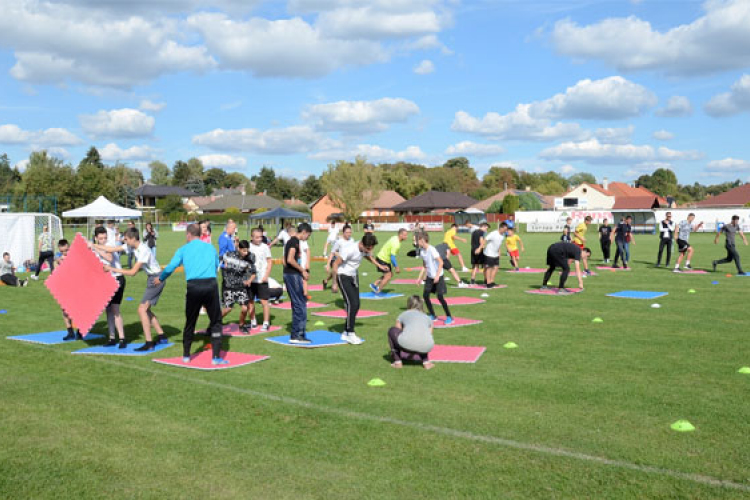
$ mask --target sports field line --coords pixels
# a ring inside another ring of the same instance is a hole
[[[750,484],[744,484],[699,474],[687,473],[651,466],[637,464],[630,462],[577,452],[569,450],[474,433],[468,431],[375,415],[313,403],[294,398],[272,394],[192,377],[164,370],[158,370],[102,357],[92,357],[85,360],[132,369],[181,381],[212,388],[265,399],[351,419],[389,424],[445,436],[538,453],[546,455],[568,458],[655,475],[670,477],[709,486],[725,488],[740,491],[750,492]],[[47,346],[30,344],[30,346],[45,350]]]

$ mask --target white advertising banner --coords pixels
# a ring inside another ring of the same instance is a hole
[[[687,216],[691,213],[695,214],[694,224],[704,223],[703,227],[698,231],[703,232],[714,232],[721,229],[723,224],[730,223],[732,216],[736,215],[740,217],[740,225],[744,233],[750,231],[750,209],[743,208],[739,209],[705,209],[689,208],[687,209],[659,209],[654,211],[657,222],[664,220],[666,212],[671,212],[673,220],[678,224],[682,221],[687,219]]]

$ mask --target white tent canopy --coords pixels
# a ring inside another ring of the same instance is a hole
[[[110,219],[124,219],[141,218],[142,214],[140,210],[129,209],[115,204],[111,202],[104,196],[100,196],[93,202],[83,207],[63,212],[62,217],[67,218]]]

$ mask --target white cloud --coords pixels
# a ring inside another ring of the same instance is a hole
[[[110,143],[99,149],[100,156],[103,161],[110,162],[129,160],[149,160],[156,159],[158,155],[158,151],[149,146],[133,146],[129,148],[123,149],[118,146],[114,143]]]
[[[70,154],[68,150],[64,148],[60,147],[49,147],[45,148],[41,147],[34,147],[33,150],[46,150],[49,156],[55,157],[64,160],[69,158]]]
[[[205,167],[211,168],[214,167],[242,167],[246,166],[247,162],[246,158],[222,154],[212,154],[210,155],[202,155],[198,157]]]
[[[688,98],[684,96],[672,96],[665,107],[656,111],[655,115],[662,117],[683,117],[692,115],[693,110],[692,106]]]
[[[432,73],[436,70],[433,62],[428,59],[423,60],[417,65],[413,69],[414,74],[424,75]]]
[[[732,86],[730,92],[722,93],[711,98],[704,108],[707,114],[715,117],[728,116],[750,111],[750,74],[745,74],[736,82]]]
[[[577,168],[569,164],[568,164],[561,166],[559,169],[560,173],[564,175],[569,175],[575,172]]]
[[[448,147],[445,152],[446,155],[455,156],[473,156],[480,157],[497,156],[502,154],[506,151],[502,146],[489,144],[480,144],[469,141],[464,141]]]
[[[358,156],[366,157],[368,161],[375,162],[422,161],[426,159],[427,155],[417,146],[409,146],[402,151],[397,151],[389,149],[377,145],[361,144],[351,148],[340,148],[324,150],[308,155],[309,158],[317,160],[330,161],[352,159]]]
[[[568,161],[581,160],[593,164],[635,164],[660,160],[671,160],[690,161],[697,160],[703,157],[702,153],[695,151],[678,151],[663,147],[656,149],[649,145],[619,144],[605,144],[594,138],[578,142],[566,142],[556,146],[545,149],[538,155],[542,158],[549,160],[557,160]]]
[[[667,169],[673,169],[672,164],[666,162],[652,161],[647,161],[634,165],[624,172],[624,177],[633,179],[645,174],[652,174],[656,170],[660,168]]]
[[[635,129],[633,125],[621,128],[600,128],[595,130],[593,134],[601,143],[612,144],[626,144],[630,142]]]
[[[721,160],[715,160],[708,163],[707,170],[712,172],[733,173],[750,171],[750,161],[733,158],[729,157]]]
[[[142,99],[139,105],[139,109],[143,111],[158,112],[166,107],[166,103],[162,102],[154,102],[148,99]]]
[[[360,38],[377,40],[392,38],[407,38],[437,33],[441,30],[442,26],[440,16],[426,5],[420,8],[419,2],[414,2],[408,9],[384,9],[382,5],[387,2],[373,2],[372,6],[368,3],[362,6],[343,7],[320,13],[315,26],[330,36],[337,38],[348,39]]]
[[[34,131],[30,131],[24,130],[13,124],[0,125],[0,144],[26,144],[36,148],[47,148],[57,146],[74,146],[82,143],[81,139],[74,134],[67,130],[62,128],[49,128],[44,130]]]
[[[653,138],[658,140],[665,141],[671,140],[675,137],[674,134],[673,134],[666,130],[658,130],[653,133]]]
[[[28,166],[30,162],[31,161],[27,158],[16,163],[15,168],[17,168],[20,172],[24,172]]]
[[[352,65],[363,65],[387,61],[388,55],[379,42],[357,39],[353,40],[329,38],[317,28],[300,18],[285,19],[272,21],[260,18],[253,18],[246,21],[236,21],[221,13],[202,13],[188,17],[188,25],[200,33],[211,52],[219,57],[221,68],[248,71],[260,77],[297,77],[310,78],[323,76],[341,67]]]
[[[215,150],[224,151],[244,151],[262,154],[287,155],[305,153],[322,149],[336,147],[336,143],[308,126],[293,126],[291,127],[265,130],[249,129],[240,129],[232,130],[216,129],[206,133],[193,136],[192,140],[194,144],[208,147]]]
[[[704,3],[705,14],[691,23],[677,26],[663,32],[654,29],[650,23],[633,16],[625,18],[611,18],[586,26],[581,26],[569,19],[558,21],[552,32],[552,41],[559,52],[577,59],[600,60],[623,71],[654,70],[676,75],[697,75],[746,68],[750,63],[750,4],[747,0],[709,0]]]
[[[150,135],[153,131],[155,123],[155,119],[139,110],[128,108],[107,111],[103,109],[92,115],[80,115],[79,120],[84,131],[93,137],[142,137]]]
[[[419,108],[414,102],[400,98],[383,98],[378,100],[368,101],[342,101],[310,106],[302,115],[307,119],[313,121],[317,130],[338,131],[350,134],[372,133],[386,130],[390,124],[406,122],[411,116],[419,113]]]
[[[532,117],[529,112],[530,104],[519,104],[513,112],[504,115],[494,112],[490,112],[480,119],[472,116],[464,111],[456,111],[451,130],[475,134],[497,140],[551,141],[561,139],[579,138],[584,132],[577,123],[565,123],[561,122],[552,124],[551,120]]]
[[[202,45],[184,45],[176,40],[183,38],[184,30],[176,20],[166,17],[113,16],[111,12],[98,12],[86,6],[65,4],[61,2],[39,2],[27,0],[0,0],[0,45],[12,48],[16,61],[9,73],[16,79],[33,84],[61,84],[72,80],[89,85],[128,88],[151,80],[164,74],[185,71],[203,72],[215,66],[215,62]]]
[[[620,119],[638,116],[647,109],[656,105],[657,99],[653,93],[644,87],[619,76],[614,76],[594,81],[587,79],[582,80],[567,89],[565,93],[558,94],[549,99],[532,104],[531,113],[535,117],[555,119]]]

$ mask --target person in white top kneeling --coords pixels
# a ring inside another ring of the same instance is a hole
[[[424,302],[418,295],[412,295],[407,301],[407,310],[399,316],[394,327],[389,329],[388,338],[393,362],[391,366],[395,368],[402,368],[404,359],[420,361],[425,369],[432,369],[435,365],[427,359],[430,352],[434,348],[433,327],[432,321],[423,311]]]

